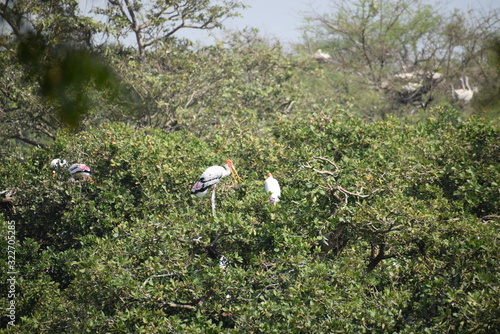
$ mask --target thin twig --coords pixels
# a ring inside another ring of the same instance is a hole
[[[336,170],[339,170],[338,166],[335,163],[328,159],[323,157],[313,157],[313,159],[322,160],[327,162],[333,166],[334,166]]]
[[[376,192],[380,190],[378,189],[374,190],[371,194],[367,194],[355,193],[349,191],[340,186],[336,186],[335,189],[340,191],[346,195],[354,196],[364,198],[368,197],[372,195]]]
[[[148,281],[154,278],[167,277],[178,275],[178,273],[174,272],[170,273],[164,274],[157,274],[149,276],[143,283],[142,286],[142,288],[144,288]]]

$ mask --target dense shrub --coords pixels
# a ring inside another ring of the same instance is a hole
[[[458,121],[451,110],[435,110],[429,118],[418,123],[392,118],[367,125],[341,107],[329,112],[301,118],[283,117],[269,121],[265,136],[256,136],[240,127],[221,126],[213,130],[209,143],[184,130],[167,134],[151,128],[136,129],[120,124],[94,128],[76,135],[61,134],[53,146],[35,151],[26,161],[7,160],[0,168],[4,188],[19,188],[14,205],[2,206],[2,228],[5,232],[9,221],[16,221],[16,325],[12,332],[170,332],[207,333],[230,332],[293,333],[297,332],[320,333],[339,331],[354,333],[393,332],[492,332],[500,328],[498,305],[498,228],[500,163],[499,131],[477,119]],[[207,166],[221,164],[226,158],[232,158],[243,180],[239,184],[225,178],[216,189],[217,215],[212,215],[209,196],[196,199],[188,190]],[[54,157],[87,164],[94,170],[93,183],[69,185],[65,170],[53,177],[48,165]],[[263,190],[264,175],[271,171],[280,182],[284,193],[277,206],[270,206]],[[6,274],[2,273],[1,289],[7,292]],[[228,261],[226,269],[219,264],[222,256]],[[7,239],[2,239],[2,249],[7,249]],[[10,301],[2,294],[2,306]],[[3,329],[10,319],[2,317]]]

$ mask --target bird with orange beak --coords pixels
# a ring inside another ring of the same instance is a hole
[[[207,168],[200,177],[198,181],[194,184],[190,192],[196,195],[196,196],[201,197],[205,195],[210,187],[212,187],[212,195],[211,199],[212,207],[212,213],[215,218],[215,200],[216,186],[221,180],[223,178],[230,175],[235,179],[237,178],[241,180],[231,160],[226,160],[224,167],[218,166],[212,166]]]
[[[207,168],[202,174],[197,182],[193,186],[190,192],[196,195],[196,196],[201,197],[205,195],[210,187],[214,187],[213,188],[214,193],[215,191],[216,184],[220,182],[223,178],[230,175],[234,178],[241,180],[231,160],[226,160],[224,167],[220,166],[212,166]]]

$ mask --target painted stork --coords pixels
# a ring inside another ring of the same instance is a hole
[[[469,85],[469,80],[467,76],[465,76],[465,83],[463,78],[459,78],[461,88],[455,89],[454,89],[452,85],[452,90],[453,96],[456,101],[461,101],[465,103],[469,102],[472,98],[475,91],[471,89]]]
[[[268,173],[266,176],[264,187],[266,193],[271,193],[269,198],[270,204],[276,205],[276,202],[280,201],[279,197],[281,196],[281,191],[280,186],[278,182],[272,175],[272,173]]]
[[[191,190],[191,193],[197,195],[195,196],[201,197],[205,195],[210,187],[212,187],[212,211],[215,216],[215,200],[216,184],[220,182],[222,178],[226,177],[230,175],[235,176],[240,179],[238,174],[231,160],[226,160],[224,167],[220,166],[212,166],[207,168],[200,177],[198,181],[194,184]]]
[[[91,169],[86,165],[84,164],[72,164],[69,168],[68,170],[74,180],[81,181],[92,181],[91,175],[92,173]]]

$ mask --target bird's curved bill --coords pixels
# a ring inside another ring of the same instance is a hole
[[[231,175],[234,181],[237,182],[241,182],[242,180],[238,173],[233,165],[230,166],[231,171]]]

